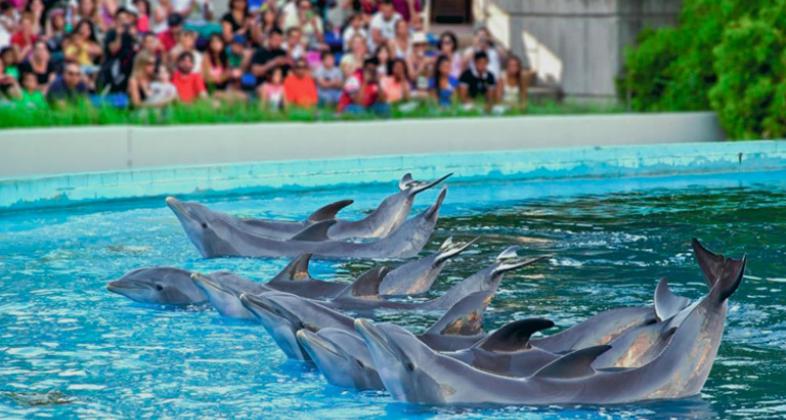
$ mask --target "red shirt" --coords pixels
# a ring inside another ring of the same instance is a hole
[[[190,103],[199,98],[200,94],[206,91],[205,83],[200,73],[194,73],[184,74],[176,70],[172,78],[172,82],[176,88],[181,102],[186,103]]]
[[[341,112],[349,105],[355,103],[352,97],[359,91],[363,85],[364,79],[363,69],[358,69],[353,76],[348,79],[345,84],[338,103],[338,111]],[[379,88],[378,84],[374,83],[365,85],[365,89],[359,93],[361,96],[360,106],[369,107],[377,102],[379,94]]]
[[[175,46],[177,42],[174,36],[170,30],[166,30],[158,35],[159,40],[165,51],[168,52]]]
[[[302,78],[296,77],[292,71],[284,81],[284,90],[287,103],[297,106],[297,107],[308,108],[314,107],[318,101],[317,89],[314,80],[308,75]]]

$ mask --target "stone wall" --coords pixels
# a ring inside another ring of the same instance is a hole
[[[583,98],[611,99],[616,96],[614,81],[623,66],[623,55],[625,47],[633,44],[638,33],[644,28],[675,24],[681,5],[681,0],[475,0],[474,9],[476,22],[485,22],[496,38],[513,51],[521,56],[537,71],[541,82],[559,84],[568,97]]]

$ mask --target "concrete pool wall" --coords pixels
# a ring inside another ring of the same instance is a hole
[[[455,172],[454,180],[471,181],[501,179],[537,180],[541,179],[610,178],[715,173],[772,171],[786,169],[786,141],[755,141],[751,142],[722,142],[537,149],[361,157],[309,160],[274,161],[232,164],[142,169],[17,178],[0,179],[0,210],[26,209],[85,203],[94,201],[175,195],[236,192],[260,192],[276,188],[315,189],[329,186],[392,182],[408,171],[421,179],[432,178],[450,172]]]
[[[664,113],[466,118],[310,123],[275,123],[232,125],[193,125],[166,127],[120,126],[0,130],[0,177],[19,177],[67,173],[246,162],[274,161],[431,153],[489,151],[581,146],[717,141],[724,138],[715,114],[710,112]]]

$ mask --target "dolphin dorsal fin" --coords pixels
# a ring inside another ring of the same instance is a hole
[[[311,276],[309,272],[309,264],[312,254],[302,254],[294,259],[269,282],[276,282],[297,281],[310,280]]]
[[[426,335],[450,335],[473,336],[482,333],[483,329],[483,313],[495,294],[488,291],[482,291],[473,293],[461,299],[454,305],[423,334]]]
[[[593,375],[596,371],[591,366],[595,359],[605,352],[612,348],[608,345],[599,345],[585,348],[572,352],[550,363],[539,370],[531,377],[536,378],[563,379],[577,379]]]
[[[315,242],[328,240],[327,232],[332,225],[337,222],[334,220],[325,220],[323,221],[317,222],[305,228],[290,238],[289,240],[302,241],[308,241]]]
[[[390,270],[390,268],[386,266],[381,266],[370,269],[362,274],[345,290],[344,295],[348,294],[352,297],[364,297],[379,296],[379,287],[385,276]]]
[[[414,181],[412,177],[411,173],[406,173],[406,174],[402,176],[401,180],[399,182],[399,189],[403,191],[407,189],[413,182]]]
[[[474,346],[487,351],[496,352],[513,352],[523,350],[529,347],[529,341],[532,335],[536,332],[553,327],[555,323],[550,320],[539,318],[531,318],[514,321],[505,325],[490,334]]]
[[[654,306],[656,315],[661,322],[672,317],[678,313],[682,309],[690,305],[691,300],[685,297],[675,295],[670,289],[666,278],[662,278],[659,282],[656,288],[654,298]]]
[[[307,218],[307,222],[314,223],[326,220],[330,220],[334,219],[339,211],[352,204],[353,204],[354,200],[342,200],[327,205],[320,208],[313,213]]]
[[[517,256],[517,251],[520,250],[518,246],[513,245],[508,247],[501,252],[496,258],[497,261],[502,261],[508,259],[516,258]]]

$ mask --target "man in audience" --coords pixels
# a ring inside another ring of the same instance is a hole
[[[397,21],[402,17],[395,11],[392,0],[380,0],[378,12],[374,14],[369,25],[371,33],[370,48],[372,50],[394,38],[395,34],[395,26]]]
[[[390,108],[379,85],[378,77],[378,60],[374,57],[365,60],[363,67],[357,70],[354,75],[347,79],[338,104],[338,111],[343,113],[358,114],[362,114],[370,111],[379,115],[389,115]]]
[[[288,57],[286,51],[282,48],[283,38],[282,32],[278,29],[273,29],[270,34],[267,41],[267,47],[259,47],[251,59],[251,70],[253,74],[257,79],[257,85],[263,83],[265,78],[271,69],[278,67],[282,67],[286,71],[291,61]]]
[[[172,81],[177,91],[180,102],[188,104],[200,99],[207,98],[207,89],[203,78],[200,72],[194,72],[194,60],[192,52],[184,51],[177,58],[177,69],[172,77]]]
[[[88,92],[88,87],[84,80],[79,64],[74,61],[69,60],[64,63],[61,75],[50,85],[47,94],[47,99],[50,104],[57,107],[64,107],[69,104],[77,101],[82,98],[85,98]]]
[[[475,53],[473,58],[474,68],[467,68],[461,75],[459,79],[459,96],[462,102],[466,105],[470,105],[477,100],[485,100],[486,107],[489,108],[495,103],[495,88],[496,80],[494,76],[488,69],[489,59],[485,52],[480,51]]]
[[[292,70],[284,81],[284,91],[287,104],[293,106],[301,108],[311,108],[315,107],[318,101],[317,88],[314,80],[309,73],[309,69],[308,64],[305,58],[300,58],[296,60]]]

